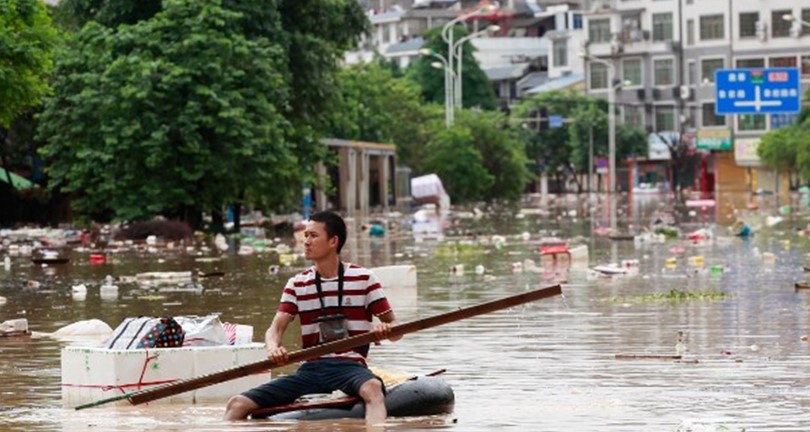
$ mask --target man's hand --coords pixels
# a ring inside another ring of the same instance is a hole
[[[390,333],[393,323],[383,322],[375,322],[372,328],[372,332],[377,336],[378,340],[377,344],[379,344],[379,341],[383,339],[388,339],[392,341],[396,341],[401,339],[402,335],[391,337]]]
[[[268,354],[268,358],[273,360],[277,365],[280,365],[286,363],[288,359],[288,353],[286,349],[282,346],[276,346],[274,347],[269,347],[267,350]]]

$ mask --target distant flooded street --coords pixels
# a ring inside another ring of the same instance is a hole
[[[449,220],[442,239],[415,239],[405,226],[408,214],[399,219],[401,230],[389,230],[386,238],[367,238],[356,225],[342,259],[369,267],[412,263],[418,270],[418,290],[386,290],[402,322],[561,282],[565,295],[411,334],[400,341],[371,348],[370,363],[386,369],[418,374],[446,368],[445,378],[453,387],[456,397],[455,413],[443,417],[388,420],[389,430],[440,429],[464,431],[521,430],[623,431],[806,431],[810,422],[810,344],[804,336],[810,334],[810,291],[793,288],[810,273],[803,272],[810,241],[796,232],[808,225],[808,212],[795,209],[771,228],[763,221],[783,204],[771,198],[759,201],[759,206],[733,216],[729,207],[744,208],[748,197],[736,197],[716,208],[686,207],[658,197],[647,197],[619,206],[620,229],[640,234],[659,214],[673,217],[682,232],[681,239],[650,243],[615,240],[597,234],[610,225],[606,203],[583,196],[558,197],[551,203],[457,215]],[[223,321],[254,325],[254,340],[260,341],[274,314],[284,282],[306,264],[300,260],[272,275],[267,268],[280,262],[275,251],[245,256],[229,253],[220,260],[198,261],[196,253],[161,249],[154,253],[129,251],[113,255],[113,264],[90,265],[87,253],[72,252],[70,264],[40,267],[25,257],[12,257],[11,270],[0,272],[0,293],[8,302],[0,305],[0,320],[27,318],[32,331],[48,333],[75,321],[98,318],[113,327],[129,316],[201,315],[220,311]],[[68,343],[44,337],[0,339],[0,431],[83,431],[181,430],[216,431],[365,430],[362,421],[344,421],[297,424],[265,421],[222,423],[222,404],[101,407],[79,411],[61,408],[60,349]],[[143,291],[136,284],[121,283],[118,295],[102,298],[98,288],[107,274],[117,277],[148,271],[196,270],[225,272],[225,277],[203,279],[201,292]],[[563,258],[556,265],[537,251],[542,238],[558,237],[589,249],[589,262],[576,261],[569,271]],[[625,260],[639,272],[612,278],[600,277],[589,268]],[[731,236],[728,228],[740,216],[757,231],[749,240]],[[703,227],[713,234],[709,241],[688,241],[686,235]],[[70,288],[82,282],[89,288],[85,299],[74,299]],[[298,346],[298,329],[287,334],[288,347]],[[678,293],[706,295],[679,299]],[[643,358],[620,359],[617,354]],[[682,354],[680,361],[666,357]]]

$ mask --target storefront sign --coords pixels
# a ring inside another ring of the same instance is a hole
[[[734,141],[734,147],[735,161],[738,166],[760,166],[761,162],[757,153],[757,149],[760,142],[760,138],[736,138]]]
[[[697,150],[732,150],[732,145],[731,132],[727,129],[700,129],[697,134]]]

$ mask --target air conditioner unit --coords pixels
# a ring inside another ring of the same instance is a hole
[[[756,21],[755,26],[755,30],[757,38],[761,41],[765,41],[767,37],[767,24],[763,21]]]
[[[690,87],[685,85],[681,85],[677,90],[679,91],[679,95],[680,99],[685,100],[689,100],[691,97],[692,92]]]
[[[611,52],[614,56],[615,55],[623,53],[624,49],[623,43],[617,40],[613,40],[611,43]]]
[[[682,42],[673,40],[671,40],[667,41],[668,50],[675,52],[680,52],[682,47],[681,43]]]
[[[645,89],[641,88],[636,90],[636,95],[638,100],[644,100],[646,96],[646,94]]]
[[[652,92],[652,96],[653,100],[659,100],[661,96],[660,91],[659,89],[653,89]]]
[[[790,35],[795,38],[797,38],[801,36],[803,23],[799,20],[794,20],[792,23],[790,30]]]

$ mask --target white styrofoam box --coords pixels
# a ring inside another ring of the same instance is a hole
[[[384,290],[388,291],[394,289],[415,289],[417,286],[417,270],[415,265],[393,265],[389,266],[377,267],[370,269],[380,282]]]
[[[63,348],[61,355],[62,379],[62,400],[64,406],[71,407],[149,388],[176,380],[196,377],[200,375],[266,359],[267,355],[262,343],[232,346],[113,350],[103,348],[70,346]],[[209,395],[227,395],[215,401],[226,402],[227,398],[269,379],[269,373],[226,382],[218,385],[218,389]],[[194,403],[197,392],[203,392],[204,399],[212,401],[203,388],[158,400],[151,403]],[[119,404],[128,404],[124,399]]]
[[[392,266],[376,267],[370,269],[378,279],[386,295],[394,310],[397,311],[416,309],[418,304],[417,291],[417,270],[415,266],[411,265],[394,265]]]
[[[267,359],[267,354],[263,344],[256,343],[247,345],[202,347],[194,351],[194,369],[197,376],[260,361]],[[198,389],[194,393],[195,403],[208,402],[226,402],[230,397],[265,383],[270,380],[270,371],[258,374],[251,375]],[[254,346],[258,346],[262,349],[256,350]]]

